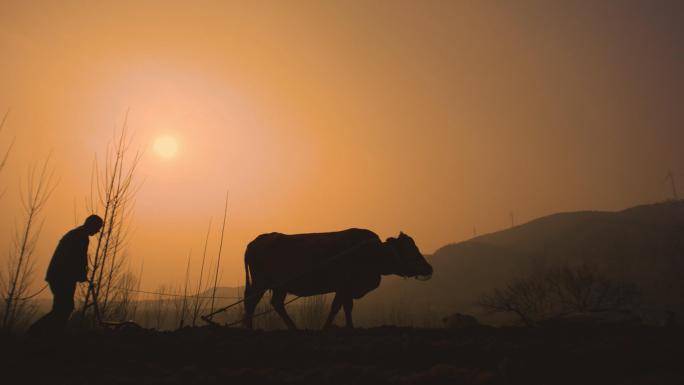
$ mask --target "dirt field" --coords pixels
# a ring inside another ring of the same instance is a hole
[[[52,384],[313,384],[669,384],[684,384],[684,333],[680,330],[641,327],[628,329],[580,329],[481,328],[466,330],[420,329],[388,327],[368,329],[319,331],[256,331],[206,327],[166,332],[141,330],[85,333],[50,341],[35,341],[14,337],[2,336],[0,362],[4,384],[35,383]]]

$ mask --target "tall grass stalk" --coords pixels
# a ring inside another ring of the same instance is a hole
[[[214,284],[213,288],[211,301],[210,312],[213,312],[214,308],[215,298],[218,280],[222,250],[226,225],[228,209],[228,192],[226,192],[225,204],[223,220],[218,253],[216,265],[216,272],[214,278]]]

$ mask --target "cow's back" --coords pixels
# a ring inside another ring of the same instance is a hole
[[[380,277],[377,267],[377,261],[374,254],[381,244],[380,238],[370,230],[360,229],[349,229],[344,231],[323,233],[295,234],[270,233],[260,235],[248,245],[245,255],[245,262],[249,267],[254,284],[267,289],[282,285],[291,293],[299,295],[309,295],[325,293],[343,289],[351,291],[358,297],[375,288],[379,283]]]

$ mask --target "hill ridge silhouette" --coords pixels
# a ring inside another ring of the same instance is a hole
[[[366,304],[360,302],[359,306],[413,307],[413,316],[419,317],[422,312],[435,311],[447,314],[458,312],[478,313],[479,309],[474,305],[482,294],[505,285],[513,279],[529,273],[533,269],[587,263],[597,266],[615,278],[635,282],[644,292],[644,312],[659,314],[668,309],[684,313],[684,300],[675,294],[684,292],[684,285],[680,277],[684,275],[684,200],[671,200],[658,203],[640,205],[617,211],[582,211],[557,213],[541,217],[513,227],[444,246],[428,257],[434,268],[433,279],[427,282],[408,280],[386,279],[378,290],[370,295]]]

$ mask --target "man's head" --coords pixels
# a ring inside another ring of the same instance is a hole
[[[87,217],[82,227],[84,228],[89,236],[91,236],[99,232],[103,225],[103,219],[97,215],[91,215]]]

